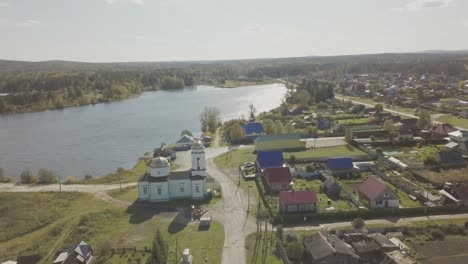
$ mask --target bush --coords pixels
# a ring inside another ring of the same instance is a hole
[[[297,240],[292,240],[294,241],[290,241],[286,242],[285,247],[286,252],[289,258],[296,261],[301,260],[303,255],[304,250],[303,246],[301,242]]]
[[[33,174],[31,170],[25,170],[21,172],[20,179],[21,183],[29,184],[33,183],[37,181],[37,179]]]
[[[123,174],[125,171],[126,170],[122,167],[119,167],[116,171],[117,174]]]
[[[40,169],[38,172],[38,183],[43,184],[48,184],[53,183],[57,181],[57,177],[55,173],[53,171],[44,169]]]
[[[430,233],[433,240],[444,240],[445,238],[445,234],[439,229],[435,229],[430,232],[432,233]]]
[[[88,174],[87,173],[84,177],[85,180],[90,180],[94,177],[92,175]]]
[[[383,149],[379,147],[378,146],[375,150],[376,153],[381,154],[383,153]]]
[[[358,230],[363,228],[365,224],[364,220],[361,218],[355,218],[352,222],[352,224],[353,228]]]

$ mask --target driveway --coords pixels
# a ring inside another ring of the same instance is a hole
[[[344,141],[344,137],[324,137],[322,138],[316,138],[318,139],[310,138],[307,139],[301,140],[306,142],[306,147],[309,148],[315,147],[316,148],[320,148],[338,146],[342,146],[348,144]]]

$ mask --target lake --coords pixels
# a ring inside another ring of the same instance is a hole
[[[181,131],[186,128],[196,134],[200,133],[199,116],[205,106],[215,106],[220,109],[223,120],[248,116],[250,102],[256,106],[257,113],[270,110],[279,106],[287,89],[283,84],[271,84],[269,85],[246,86],[235,88],[219,88],[211,86],[198,86],[175,91],[164,91],[146,92],[137,97],[116,102],[41,112],[5,115],[0,117],[0,167],[5,169],[8,175],[18,176],[26,167],[36,173],[39,168],[51,169],[61,176],[74,176],[80,178],[87,174],[99,176],[115,171],[117,167],[131,168],[140,156],[160,145],[161,142],[172,143],[178,139]]]

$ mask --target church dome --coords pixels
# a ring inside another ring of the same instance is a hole
[[[153,168],[160,168],[169,167],[169,163],[167,159],[162,157],[155,157],[157,158],[153,158],[149,166]]]

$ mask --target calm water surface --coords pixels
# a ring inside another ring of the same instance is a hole
[[[279,106],[286,90],[284,84],[273,84],[225,89],[208,86],[199,86],[177,91],[167,91],[147,92],[138,97],[117,102],[33,113],[17,114],[0,116],[0,167],[16,177],[25,168],[31,169],[35,172],[40,168],[52,169],[62,176],[74,175],[80,178],[88,173],[94,176],[103,175],[113,171],[118,167],[130,168],[143,153],[151,150],[162,142],[171,143],[177,140],[182,129],[186,128],[193,132],[200,132],[199,115],[205,106],[217,106],[221,111],[223,120],[244,116],[248,117],[248,105],[253,102],[258,112],[266,111]]]

